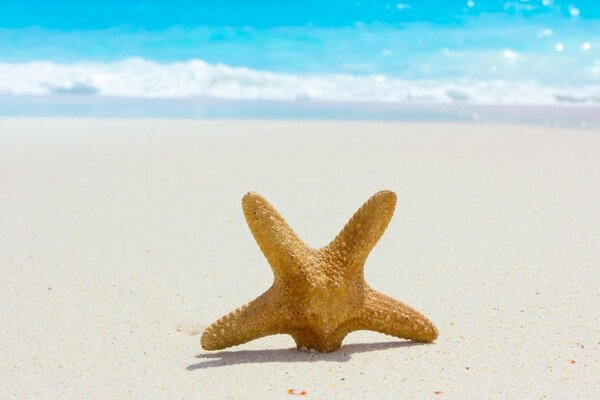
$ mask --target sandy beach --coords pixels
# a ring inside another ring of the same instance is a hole
[[[600,397],[600,131],[515,125],[376,122],[236,121],[0,118],[0,322],[0,399],[34,399],[284,399],[306,390],[305,399],[364,398],[472,399],[491,398],[559,399]],[[290,336],[274,336],[222,351],[202,351],[199,333],[215,319],[259,295],[271,286],[272,274],[244,221],[240,201],[245,192],[254,191],[269,199],[304,241],[317,248],[328,243],[366,199],[381,189],[393,190],[399,198],[393,220],[367,261],[364,275],[373,287],[422,311],[435,323],[441,335],[434,344],[418,344],[371,332],[353,332],[340,350],[329,355],[298,352]]]

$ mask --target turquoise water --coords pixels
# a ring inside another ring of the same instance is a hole
[[[523,1],[403,1],[253,2],[231,1],[139,1],[119,2],[111,0],[100,2],[60,1],[5,1],[0,3],[0,96],[48,96],[69,94],[150,99],[207,99],[435,104],[600,106],[600,2],[591,0],[579,1],[535,0]]]

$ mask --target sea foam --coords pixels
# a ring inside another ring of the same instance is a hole
[[[426,104],[458,103],[500,105],[581,105],[600,106],[600,83],[575,86],[549,86],[531,81],[503,80],[443,79],[410,80],[381,75],[325,74],[298,74],[269,72],[218,64],[209,64],[201,60],[161,63],[139,58],[129,58],[121,61],[61,63],[44,61],[16,63],[0,63],[0,94],[17,95],[36,95],[69,94],[140,98],[205,98],[243,100],[308,100],[346,102],[380,102]],[[600,62],[588,71],[600,77]]]

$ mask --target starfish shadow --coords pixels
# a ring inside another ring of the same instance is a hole
[[[194,357],[207,360],[190,365],[185,369],[192,371],[199,369],[203,369],[235,365],[244,364],[267,363],[313,362],[321,361],[340,362],[346,362],[350,360],[352,354],[376,351],[394,348],[408,347],[424,345],[430,344],[410,341],[390,341],[388,342],[373,343],[351,344],[345,345],[335,352],[329,353],[316,353],[299,351],[295,348],[264,350],[255,350],[223,351],[216,353],[203,353]]]

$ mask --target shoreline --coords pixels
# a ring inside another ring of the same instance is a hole
[[[500,123],[600,129],[600,106],[579,106],[575,104],[551,106],[520,105],[516,106],[496,105],[482,105],[463,103],[445,104],[377,103],[308,101],[232,100],[195,98],[187,99],[148,99],[70,94],[37,96],[29,95],[0,95],[0,117],[6,118],[15,117],[29,118],[38,117],[71,118],[83,117],[90,118],[156,118],[189,119],[276,120],[388,121],[399,122]]]

